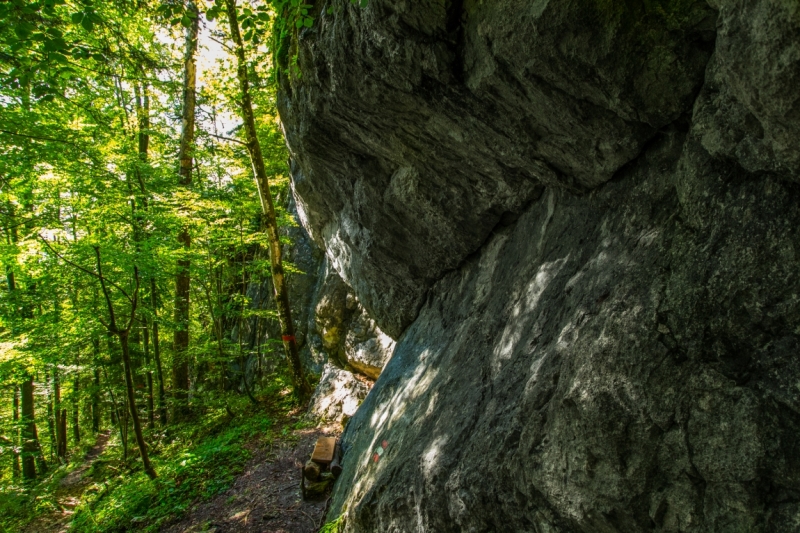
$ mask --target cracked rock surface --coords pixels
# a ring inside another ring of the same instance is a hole
[[[322,2],[313,28],[300,31],[292,49],[302,76],[283,75],[279,105],[293,159],[294,186],[302,221],[379,329],[398,341],[393,355],[344,433],[344,471],[334,490],[329,519],[347,513],[347,531],[694,532],[789,532],[800,530],[800,149],[800,4],[784,0],[610,2],[371,0],[363,10],[343,0]]]

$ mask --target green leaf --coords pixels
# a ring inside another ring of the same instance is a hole
[[[80,24],[82,20],[84,17],[84,13],[82,12],[76,12],[71,15],[71,21],[75,24]]]
[[[64,39],[60,38],[56,39],[52,39],[45,42],[44,47],[45,51],[54,52],[64,50],[68,47]]]
[[[361,8],[364,8],[368,6],[369,0],[361,0],[360,5]]]
[[[20,22],[14,26],[14,31],[17,36],[21,39],[25,39],[29,37],[35,28],[31,23],[27,22]]]
[[[313,25],[314,18],[308,17],[303,20],[304,27],[311,28]]]
[[[92,32],[94,28],[94,23],[88,18],[90,17],[84,17],[81,22],[82,27],[88,32],[90,33]]]
[[[192,25],[192,21],[190,17],[188,15],[184,14],[182,18],[180,20],[181,25],[185,27],[186,28],[190,28]]]
[[[51,59],[59,63],[64,64],[68,63],[66,56],[60,53],[56,52],[52,52],[49,56]]]
[[[295,23],[295,27],[298,28],[298,29],[303,27],[303,23],[302,19],[297,19]]]
[[[328,15],[332,15],[334,13],[334,9],[333,6],[329,6],[327,9],[327,13]]]

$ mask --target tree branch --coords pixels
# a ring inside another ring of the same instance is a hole
[[[95,251],[98,275],[103,293],[106,300],[107,305],[110,317],[109,330],[116,334],[119,331],[116,326],[114,310],[108,290],[105,283],[105,280],[102,274],[101,259],[99,246],[93,246],[94,251]]]
[[[239,140],[211,133],[208,133],[208,135],[219,139],[228,141],[240,144],[240,145],[247,146],[247,143]]]
[[[234,53],[233,49],[223,42],[218,40],[213,37],[209,36],[209,39],[213,41],[222,46],[229,51],[229,52]]]
[[[137,308],[138,302],[138,294],[140,286],[140,280],[139,275],[138,268],[135,264],[133,268],[134,272],[135,284],[135,288],[133,294],[133,298],[131,302],[131,307],[130,318],[127,326],[125,329],[126,333],[130,331],[133,325],[135,318],[135,313]]]
[[[57,252],[44,237],[37,233],[38,237],[49,250],[57,257],[69,265],[97,279],[107,283],[121,292],[130,303],[133,303],[133,301],[126,291],[122,287],[110,280],[105,279],[100,273],[100,275],[78,264],[73,262]]]

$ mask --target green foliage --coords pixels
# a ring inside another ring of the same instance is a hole
[[[342,514],[334,520],[326,523],[320,530],[319,533],[339,533],[344,530],[344,528],[346,521],[346,515]]]
[[[262,411],[249,409],[241,398],[234,407],[239,412],[246,411],[231,421],[224,408],[209,409],[200,420],[175,428],[173,440],[154,454],[153,460],[160,477],[153,483],[141,471],[129,476],[115,476],[108,482],[103,481],[108,472],[107,466],[101,465],[91,474],[98,480],[77,510],[70,531],[91,533],[125,531],[132,529],[143,531],[156,531],[170,520],[179,517],[194,504],[212,497],[226,490],[243,468],[251,453],[243,444],[258,434],[258,441],[250,445],[264,446],[271,440],[274,418]]]
[[[272,39],[271,46],[274,64],[279,67],[280,71],[287,75],[293,74],[300,79],[301,74],[298,64],[298,55],[296,49],[292,54],[291,50],[295,45],[298,32],[306,28],[312,28],[318,16],[313,3],[305,3],[300,0],[268,0],[272,10],[276,14],[272,29]],[[345,6],[333,3],[324,12],[330,16],[341,13]],[[369,0],[349,0],[350,4],[364,8],[368,6]]]
[[[224,490],[247,459],[248,451],[239,445],[251,435],[269,432],[272,419],[257,411],[231,420],[227,407],[239,414],[248,404],[242,381],[242,368],[258,369],[248,384],[256,398],[276,398],[287,386],[281,344],[267,341],[252,349],[231,331],[274,327],[277,321],[273,309],[256,309],[247,294],[248,283],[259,284],[270,275],[258,197],[247,152],[241,147],[241,128],[217,116],[235,116],[240,92],[230,58],[219,58],[217,67],[204,72],[198,85],[197,137],[193,148],[194,176],[191,188],[177,187],[179,119],[182,91],[183,29],[199,15],[183,1],[139,2],[72,0],[11,0],[0,3],[0,254],[4,275],[0,277],[0,529],[14,530],[32,518],[55,509],[58,480],[79,465],[83,446],[94,440],[91,415],[96,401],[102,429],[109,427],[110,419],[127,416],[119,340],[108,335],[109,302],[119,322],[129,319],[137,295],[136,322],[129,339],[136,399],[159,479],[151,483],[141,471],[131,435],[127,435],[128,458],[123,460],[122,423],[115,422],[108,450],[91,471],[95,483],[75,517],[74,531],[93,531],[122,524],[153,529],[194,502]],[[189,353],[193,374],[192,408],[203,416],[184,426],[161,427],[157,412],[152,427],[147,421],[148,378],[157,386],[157,366],[154,360],[153,325],[158,323],[164,386],[169,396],[175,309],[174,283],[178,259],[189,259],[192,279]],[[276,197],[285,199],[288,191],[287,152],[278,123],[274,94],[267,83],[273,69],[268,61],[251,64],[253,99],[258,108],[258,133]],[[33,378],[36,426],[41,450],[51,469],[27,484],[14,475],[13,453],[21,451],[21,422],[14,420],[11,397],[28,378]],[[239,18],[249,47],[270,40],[275,14],[269,5],[242,9]],[[69,464],[60,466],[54,451],[54,411],[68,411]],[[186,227],[193,241],[188,252],[175,238]],[[77,417],[83,435],[80,445],[72,439],[73,415]],[[277,201],[279,223],[296,224]],[[98,279],[99,268],[110,291],[107,303]],[[305,28],[311,16],[296,4]],[[205,14],[210,20],[219,15],[214,6]],[[289,275],[299,273],[292,265],[283,264]],[[55,398],[57,376],[60,386],[60,406]],[[146,136],[147,154],[140,151]]]

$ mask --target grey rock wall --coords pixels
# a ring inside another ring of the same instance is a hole
[[[320,274],[317,289],[312,298],[313,310],[309,315],[308,336],[312,351],[323,355],[326,362],[308,410],[311,415],[323,420],[342,420],[353,415],[395,350],[395,341],[383,333],[360,304],[350,288],[343,282],[325,257],[319,269]]]
[[[301,31],[295,44],[302,77],[283,76],[280,109],[293,159],[293,176],[301,219],[378,326],[398,340],[394,355],[344,432],[345,470],[336,485],[329,518],[347,514],[347,531],[694,532],[800,532],[800,188],[800,4],[790,0],[608,2],[373,0],[362,10],[343,0],[327,1],[313,28]]]
[[[494,227],[518,216],[547,184],[582,192],[608,180],[618,168],[634,158],[663,125],[680,118],[691,106],[713,46],[715,12],[702,1],[615,4],[584,0],[560,2],[374,0],[366,10],[338,0],[323,2],[337,13],[318,17],[316,27],[301,32],[297,60],[302,77],[296,81],[285,78],[279,106],[294,164],[293,174],[300,215],[314,239],[324,247],[344,281],[353,287],[367,310],[390,336],[396,337],[412,322],[431,284],[482,245]]]

